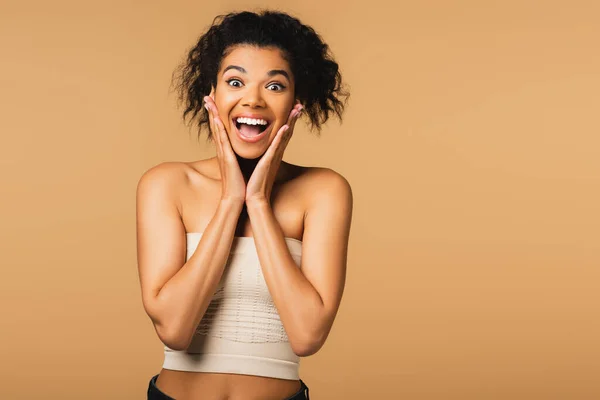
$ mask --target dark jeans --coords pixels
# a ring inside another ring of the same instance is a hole
[[[147,400],[177,400],[161,392],[156,386],[156,381],[158,377],[158,374],[151,378],[148,388],[147,393]],[[298,392],[293,395],[281,400],[309,400],[309,389],[304,382],[300,378],[301,387]]]

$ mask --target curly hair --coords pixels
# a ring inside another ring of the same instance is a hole
[[[300,101],[310,121],[310,131],[316,130],[319,137],[322,125],[327,121],[332,112],[342,123],[342,115],[350,94],[342,83],[342,77],[337,64],[330,53],[329,47],[315,31],[312,27],[303,24],[296,18],[282,12],[271,10],[262,10],[257,13],[247,11],[231,13],[215,17],[210,27],[189,51],[185,60],[175,70],[172,77],[172,82],[178,94],[178,105],[184,104],[183,121],[192,123],[197,118],[198,139],[204,125],[208,132],[207,142],[212,139],[209,122],[209,114],[203,106],[203,97],[209,94],[212,87],[216,87],[218,72],[223,58],[237,45],[254,45],[262,48],[275,47],[280,49],[284,58],[289,64],[295,80],[295,98]]]

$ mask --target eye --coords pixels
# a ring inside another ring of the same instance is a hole
[[[236,87],[241,87],[239,86],[235,86],[231,85],[231,82],[237,81],[238,82],[241,84],[241,81],[238,79],[233,78],[225,81],[231,86]]]
[[[272,83],[267,86],[268,87],[277,86],[281,88],[278,90],[274,90],[276,91],[280,91],[286,88],[285,87],[285,86],[279,83]]]

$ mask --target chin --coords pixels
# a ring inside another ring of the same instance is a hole
[[[249,144],[245,145],[237,146],[232,146],[233,152],[240,157],[246,159],[251,160],[260,158],[267,150],[255,145]]]

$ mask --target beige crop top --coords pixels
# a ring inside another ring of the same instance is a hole
[[[186,350],[177,351],[164,346],[164,369],[186,371],[244,374],[295,380],[299,380],[299,357],[293,352],[263,276],[253,237],[234,237],[230,254],[221,279],[211,302],[197,329],[190,345]],[[300,267],[302,251],[302,242],[292,238],[285,238],[294,262]],[[186,260],[190,258],[196,249],[202,233],[187,233],[187,251]]]

